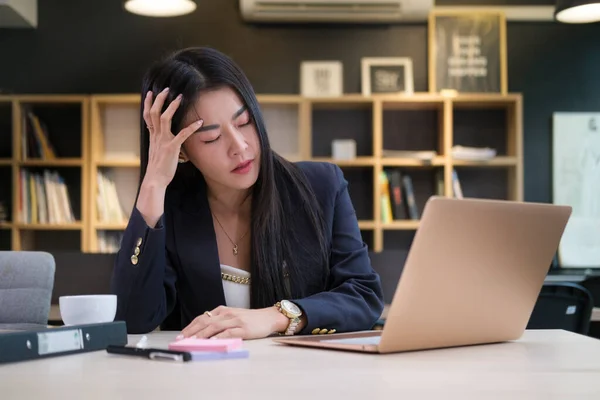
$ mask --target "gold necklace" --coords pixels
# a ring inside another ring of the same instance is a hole
[[[232,250],[234,255],[237,256],[238,254],[238,244],[234,242],[231,238],[227,233],[223,226],[220,222],[217,216],[212,211],[211,213],[215,218],[217,222],[220,226],[223,231],[233,245],[233,249]],[[238,241],[241,241],[245,236],[248,232],[249,230],[240,237]]]

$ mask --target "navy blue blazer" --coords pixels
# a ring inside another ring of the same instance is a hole
[[[126,321],[129,333],[147,333],[164,324],[168,317],[175,322],[166,329],[182,329],[198,315],[225,304],[215,232],[206,196],[186,196],[177,201],[165,200],[165,212],[155,228],[148,227],[138,210],[134,207],[117,256],[112,278],[112,291],[118,296],[117,319]],[[291,299],[303,310],[308,323],[299,334],[312,333],[316,328],[344,332],[371,329],[381,315],[383,308],[383,295],[379,276],[371,266],[368,249],[361,237],[355,212],[347,188],[347,183],[338,165],[318,162],[301,162],[297,164],[305,174],[322,208],[330,250],[330,274],[327,290],[301,299]]]

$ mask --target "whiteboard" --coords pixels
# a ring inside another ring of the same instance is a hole
[[[568,112],[553,113],[553,204],[570,205],[574,210],[568,223],[560,243],[558,253],[560,266],[568,268],[600,268],[600,113]]]

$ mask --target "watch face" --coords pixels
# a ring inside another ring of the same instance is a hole
[[[301,310],[293,303],[289,301],[285,300],[284,299],[281,303],[282,308],[288,312],[294,315],[299,315],[301,314]]]

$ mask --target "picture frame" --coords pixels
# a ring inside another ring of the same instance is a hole
[[[600,268],[600,189],[600,120],[600,112],[554,112],[552,116],[552,204],[572,206],[572,212],[558,247],[558,257],[560,268]]]
[[[365,57],[361,59],[361,91],[364,96],[369,96],[372,94],[388,94],[409,95],[414,93],[413,63],[411,58],[403,57]]]
[[[341,61],[304,61],[301,63],[300,80],[300,91],[302,96],[309,97],[337,97],[343,95],[343,66]]]
[[[428,61],[429,91],[435,93],[446,91],[454,91],[460,93],[496,93],[507,94],[508,83],[507,78],[506,20],[504,12],[500,10],[435,10],[429,13],[428,26]]]

